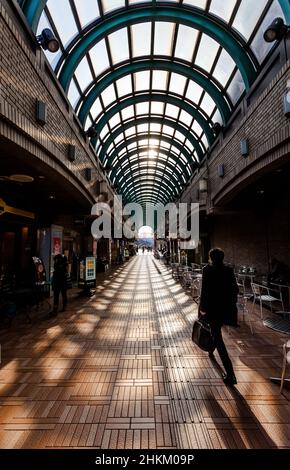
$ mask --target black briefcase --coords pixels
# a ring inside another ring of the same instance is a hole
[[[192,335],[192,340],[198,347],[204,351],[209,352],[209,353],[214,351],[215,347],[215,342],[212,334],[211,331],[210,325],[206,322],[201,319],[197,319],[199,320],[196,320],[193,326]]]

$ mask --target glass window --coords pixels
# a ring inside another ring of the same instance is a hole
[[[184,0],[183,3],[185,5],[189,5],[200,8],[205,9],[206,4],[207,0]]]
[[[149,113],[149,102],[142,102],[144,103],[139,103],[136,105],[137,115],[148,115]]]
[[[243,0],[240,6],[234,21],[233,26],[235,28],[244,36],[246,40],[248,40],[253,31],[267,4],[268,0],[261,0],[257,1],[249,0]]]
[[[196,83],[190,80],[186,94],[186,98],[194,103],[199,103],[199,101],[203,92],[203,88]]]
[[[97,0],[86,0],[85,2],[82,0],[74,0],[74,1],[77,11],[82,27],[83,28],[88,24],[97,19],[100,15],[99,11],[98,2]]]
[[[233,103],[236,104],[239,99],[244,91],[245,89],[244,81],[243,80],[240,71],[237,71],[227,91]]]
[[[181,95],[185,94],[184,93],[185,86],[187,81],[186,77],[183,76],[179,74],[173,73],[172,72],[171,77],[169,89],[172,92]]]
[[[164,107],[164,103],[158,102],[152,102],[151,105],[151,113],[154,114],[162,115],[163,113]]]
[[[133,106],[130,106],[121,111],[122,116],[123,120],[126,120],[132,118],[134,115],[134,110]]]
[[[234,61],[232,58],[225,49],[223,49],[217,63],[213,73],[213,75],[219,83],[225,86],[227,83],[236,66]]]
[[[152,86],[153,90],[165,90],[167,87],[168,72],[164,71],[154,71],[152,75],[153,75]]]
[[[133,47],[133,55],[134,57],[150,55],[151,49],[151,33],[152,23],[142,23],[131,26],[131,31]]]
[[[192,61],[193,53],[196,44],[196,40],[198,35],[198,31],[191,28],[183,25],[179,25],[177,40],[175,51],[175,56],[186,61],[190,62]]]
[[[72,80],[70,84],[70,85],[68,93],[68,98],[73,108],[76,106],[80,98],[80,94],[78,90],[74,80]]]
[[[210,6],[210,13],[211,13],[219,17],[225,21],[228,23],[232,15],[237,2],[235,1],[237,0],[212,0]]]
[[[273,43],[267,43],[264,39],[264,33],[268,26],[270,25],[274,18],[283,17],[283,13],[280,5],[277,0],[275,0],[271,6],[251,45],[253,51],[260,62],[261,63],[265,58],[273,46]]]
[[[132,94],[132,84],[131,75],[127,76],[126,76],[118,80],[116,83],[119,97],[121,97],[128,94]]]
[[[116,100],[116,96],[113,84],[109,86],[108,86],[101,94],[104,105],[106,107],[115,102]]]
[[[180,121],[188,127],[190,127],[191,123],[192,123],[193,117],[188,113],[183,110],[182,111],[180,115]]]
[[[176,106],[169,104],[166,105],[165,115],[174,118],[172,119],[177,119],[178,115],[181,109]]]
[[[220,47],[218,43],[210,37],[204,34],[203,33],[201,40],[198,51],[195,63],[199,66],[201,67],[208,72],[210,72],[217,53]]]
[[[98,98],[94,103],[91,109],[91,114],[94,120],[102,113],[103,109],[101,105],[100,99]]]
[[[78,30],[71,8],[69,0],[62,0],[60,3],[59,0],[48,0],[47,5],[56,27],[61,40],[65,48],[69,44],[74,36],[78,35]]]
[[[102,4],[104,13],[107,13],[113,10],[121,8],[125,6],[125,0],[102,0]]]
[[[129,56],[128,35],[127,28],[123,28],[113,33],[108,36],[113,63],[116,64],[122,61],[128,60]]]
[[[173,41],[173,35],[175,27],[175,23],[160,22],[156,22],[155,25],[154,51],[154,55],[165,55],[167,56],[171,54]]]
[[[84,91],[92,81],[93,77],[89,66],[87,58],[85,57],[80,63],[77,68],[75,74],[75,75],[82,90]]]
[[[211,97],[208,93],[205,93],[204,97],[201,104],[201,107],[207,115],[207,116],[211,116],[216,106],[215,103]]]
[[[97,77],[110,66],[108,57],[107,48],[105,42],[105,40],[102,40],[93,47],[90,51],[90,55],[95,74]]]
[[[150,73],[149,71],[145,71],[143,72],[139,72],[134,74],[135,88],[135,90],[136,92],[145,90],[149,89],[150,79]]]

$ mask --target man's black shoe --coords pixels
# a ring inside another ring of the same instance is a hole
[[[230,386],[235,385],[237,384],[237,380],[234,374],[229,375],[227,374],[223,374],[223,381],[225,384]]]
[[[214,359],[214,352],[209,352],[208,355],[210,359]]]

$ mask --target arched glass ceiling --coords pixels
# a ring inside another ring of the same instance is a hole
[[[57,55],[46,53],[85,129],[96,123],[99,133],[98,138],[93,142],[98,156],[105,165],[114,166],[110,174],[114,183],[122,180],[122,172],[129,167],[121,165],[123,154],[132,154],[132,145],[136,145],[140,164],[136,173],[132,173],[132,186],[143,178],[145,168],[144,155],[140,155],[140,135],[147,135],[147,141],[154,132],[157,141],[156,151],[165,145],[169,155],[184,162],[181,179],[187,182],[193,169],[213,140],[212,125],[216,122],[225,124],[239,100],[257,76],[259,67],[273,46],[263,40],[264,29],[276,16],[285,16],[286,22],[290,22],[290,8],[288,0],[174,0],[167,1],[111,0],[19,0],[33,29],[39,33],[46,27],[52,28],[60,41],[61,47]],[[156,168],[162,163],[161,150],[157,157]],[[154,188],[154,183],[148,166],[148,181]],[[152,191],[150,198],[157,200],[160,192]],[[136,143],[127,144],[135,136]],[[140,192],[146,200],[147,193]],[[164,135],[168,141],[161,140]],[[178,150],[182,145],[184,152]]]

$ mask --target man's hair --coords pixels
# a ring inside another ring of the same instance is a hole
[[[215,249],[210,250],[209,254],[209,258],[210,258],[213,264],[220,264],[223,262],[225,255],[225,254],[222,249],[218,248],[213,248]]]

